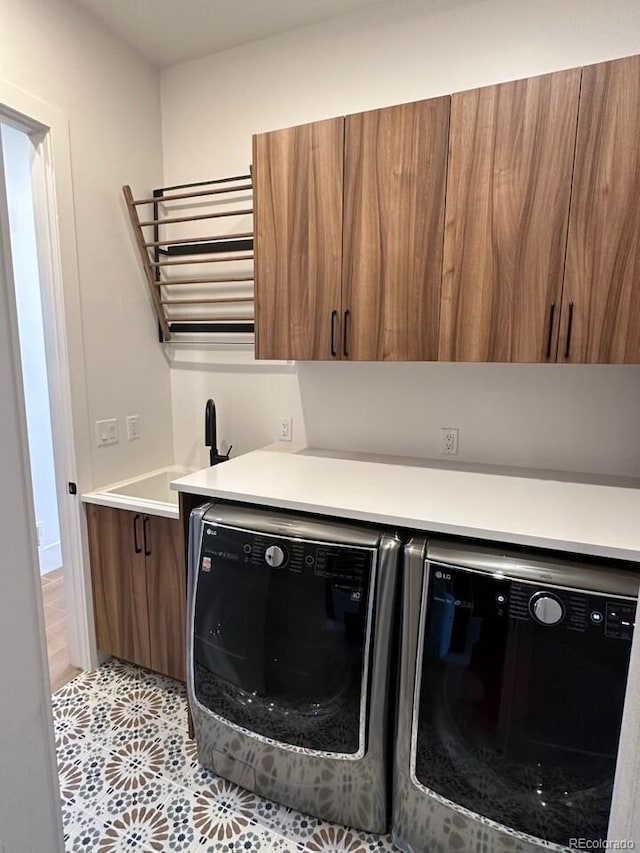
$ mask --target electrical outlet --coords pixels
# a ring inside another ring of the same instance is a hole
[[[279,423],[279,441],[285,441],[290,442],[292,439],[292,417],[281,417]]]
[[[127,433],[127,437],[129,441],[135,440],[140,438],[139,421],[139,415],[131,415],[126,417]]]
[[[109,445],[118,443],[118,430],[117,419],[109,419],[105,420],[100,420],[95,422],[96,438],[96,442],[97,446]]]
[[[36,528],[37,546],[41,546],[42,542],[43,532],[43,522],[36,522]]]
[[[441,428],[441,455],[458,455],[458,444],[459,432],[458,428]]]

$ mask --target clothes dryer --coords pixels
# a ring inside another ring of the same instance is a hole
[[[612,562],[540,556],[530,552],[415,539],[405,547],[400,692],[394,769],[393,842],[406,853],[425,853],[432,850],[505,851],[565,850],[573,844],[594,847],[606,840],[639,585],[638,573],[618,570]]]

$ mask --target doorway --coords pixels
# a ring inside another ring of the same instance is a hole
[[[99,663],[95,643],[86,529],[80,495],[92,487],[90,464],[86,390],[68,120],[57,109],[0,80],[0,263],[6,278],[13,326],[20,341],[20,370],[23,380],[27,430],[24,434],[32,464],[30,488],[32,507],[29,522],[35,554],[37,547],[44,607],[37,607],[46,617],[49,652],[58,652],[57,660],[50,660],[52,689],[80,669],[92,669]]]
[[[27,426],[32,492],[45,622],[51,690],[56,691],[81,670],[71,665],[67,635],[62,554],[46,353],[32,178],[32,168],[35,156],[34,145],[27,132],[14,124],[0,120],[0,151],[3,161],[11,253]]]

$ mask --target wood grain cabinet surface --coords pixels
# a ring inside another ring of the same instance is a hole
[[[436,358],[437,351],[449,107],[449,96],[254,136],[254,172],[256,235],[256,358],[280,359],[426,360]]]
[[[449,114],[450,100],[449,96],[347,116],[345,126],[344,205],[342,294],[342,356],[354,360],[433,360],[437,358]]]
[[[256,356],[260,358],[527,362],[640,363],[640,57],[636,56],[327,121],[253,137],[256,226]]]
[[[256,357],[271,359],[311,359],[326,360],[337,357],[337,321],[340,304],[342,250],[342,220],[344,119],[339,118],[253,136],[253,172],[255,219],[255,273]]]
[[[579,69],[454,94],[452,98],[439,356],[440,360],[463,361],[541,362],[555,359],[562,287],[580,85]]]
[[[640,55],[583,68],[570,220],[560,342],[558,361],[590,363],[640,363]]]
[[[185,680],[185,623],[186,597],[181,525],[178,520],[89,504],[87,504],[87,517],[97,646],[100,651],[181,680]]]

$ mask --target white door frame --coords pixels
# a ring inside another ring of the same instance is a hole
[[[54,456],[62,551],[67,633],[70,663],[83,669],[93,669],[99,662],[95,642],[86,524],[79,495],[92,487],[90,460],[89,425],[75,226],[68,120],[57,109],[0,80],[0,117],[28,133],[35,147],[32,175],[48,379],[49,383]],[[77,483],[77,494],[74,498],[68,492],[68,482]]]

